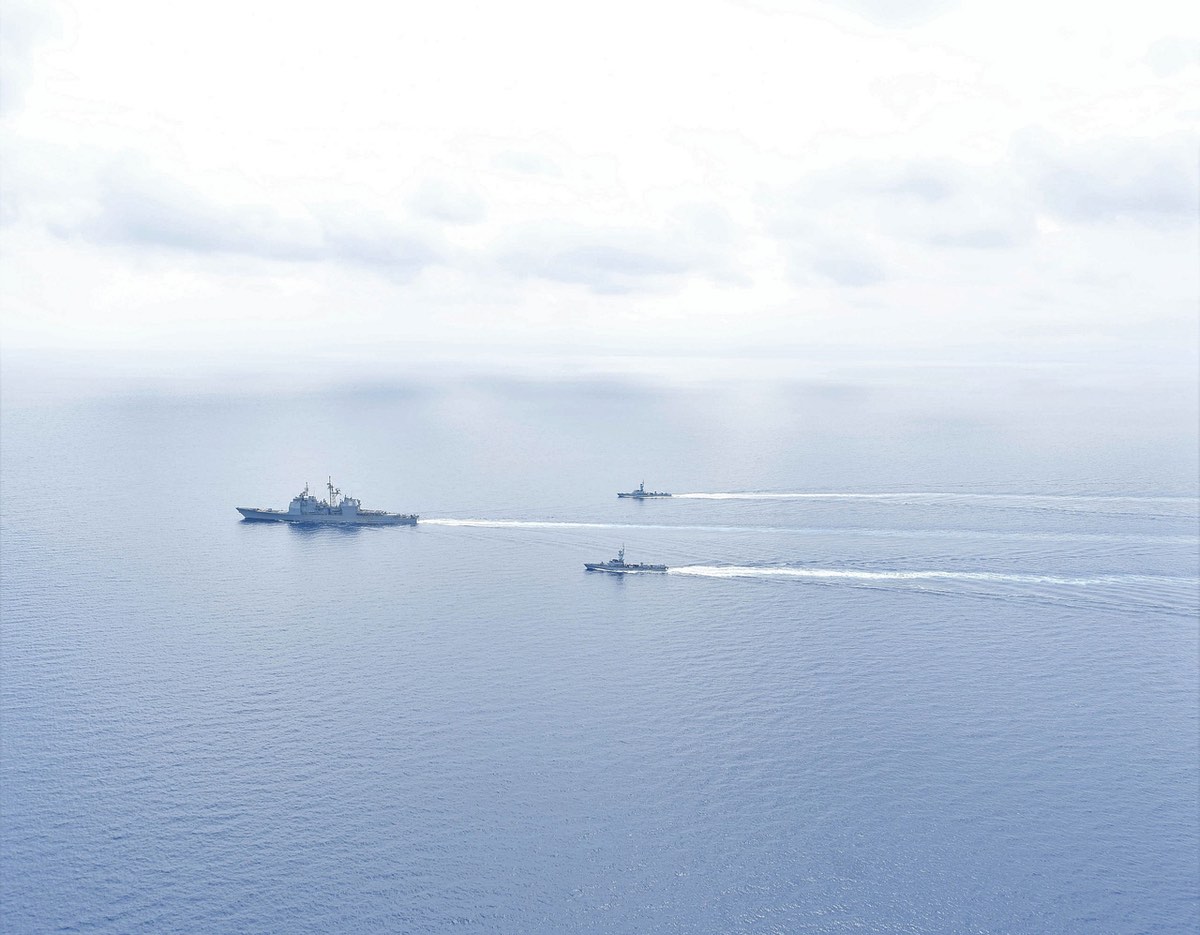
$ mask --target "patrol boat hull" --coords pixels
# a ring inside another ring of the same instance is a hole
[[[610,562],[602,563],[585,563],[585,570],[590,571],[597,571],[613,573],[654,572],[662,573],[667,571],[667,566],[663,565],[633,564],[622,564],[618,565]]]
[[[625,492],[618,492],[617,496],[620,498],[643,499],[656,498],[668,498],[672,496],[672,493],[653,491],[645,491],[643,481],[636,490]]]
[[[621,574],[639,572],[667,572],[667,566],[650,564],[628,563],[624,561],[625,550],[623,545],[617,557],[608,561],[599,563],[583,563],[586,571],[597,571]]]

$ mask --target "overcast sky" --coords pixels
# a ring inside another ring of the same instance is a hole
[[[734,0],[466,3],[130,2],[31,3],[2,1],[2,343],[9,354],[48,349],[93,358],[141,356],[189,365],[321,357],[383,369],[450,356],[556,360],[623,355],[681,359],[768,358],[800,371],[870,363],[1025,366],[1194,379],[1197,318],[1197,128],[1200,124],[1200,31],[1194,3],[1169,0],[1101,4],[1066,0]]]

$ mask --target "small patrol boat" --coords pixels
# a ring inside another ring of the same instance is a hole
[[[320,500],[309,492],[308,485],[293,498],[286,511],[268,508],[236,507],[246,521],[271,521],[298,524],[342,525],[416,525],[419,515],[390,513],[377,510],[364,510],[357,498],[342,494],[329,477],[327,486],[328,499]]]
[[[620,498],[645,499],[650,498],[662,498],[671,497],[672,493],[644,490],[644,480],[635,491],[623,492],[618,492],[617,496]]]
[[[617,557],[606,562],[594,563],[585,563],[585,569],[589,571],[600,571],[616,573],[641,572],[667,572],[667,565],[628,563],[624,562],[625,549],[622,545]]]

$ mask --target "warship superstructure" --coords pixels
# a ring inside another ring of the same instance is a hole
[[[585,563],[585,569],[589,571],[601,571],[615,573],[644,572],[667,572],[667,565],[631,563],[624,562],[625,549],[622,545],[616,558],[605,562],[593,563]]]
[[[672,493],[644,490],[644,480],[635,491],[623,492],[618,492],[617,496],[621,498],[643,499],[672,497]]]
[[[345,495],[333,485],[331,476],[326,486],[328,493],[327,499],[319,499],[310,492],[307,484],[302,492],[293,498],[287,510],[241,507],[235,508],[246,520],[284,522],[299,524],[356,525],[416,525],[418,518],[417,514],[400,514],[374,510],[364,510],[357,498]]]

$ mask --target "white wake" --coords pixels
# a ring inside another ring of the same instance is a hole
[[[815,580],[826,579],[868,581],[958,581],[1000,583],[1053,585],[1079,587],[1094,585],[1141,583],[1178,583],[1185,580],[1162,576],[1126,575],[1101,575],[1085,577],[1075,577],[1022,573],[977,572],[942,570],[873,571],[869,570],[787,566],[753,566],[689,565],[669,568],[669,574],[717,578],[786,578]]]
[[[420,518],[420,525],[465,528],[532,529],[650,530],[676,532],[783,534],[814,536],[868,536],[910,538],[931,538],[1054,541],[1117,541],[1174,543],[1195,541],[1196,535],[1163,535],[1112,533],[1077,533],[925,528],[897,529],[865,527],[826,527],[626,523],[469,518]]]
[[[697,492],[674,494],[676,499],[744,500],[890,500],[901,501],[924,500],[998,500],[1053,503],[1058,502],[1136,503],[1182,503],[1195,502],[1198,498],[1187,496],[1097,495],[1087,494],[978,493],[970,493],[947,491],[877,492],[838,492],[797,491],[793,492]]]
[[[521,528],[540,529],[563,528],[596,529],[625,528],[619,524],[588,522],[547,521],[534,521],[474,519],[432,518],[419,520],[422,525],[485,528]]]

